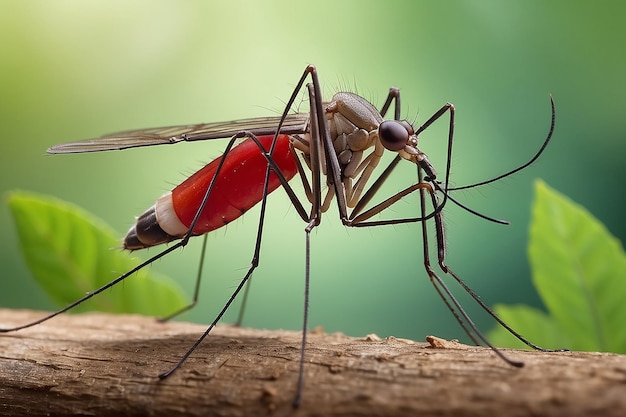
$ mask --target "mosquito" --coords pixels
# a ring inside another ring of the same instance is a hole
[[[477,187],[497,181],[526,168],[538,159],[551,140],[555,124],[555,105],[551,96],[551,124],[546,138],[536,154],[525,163],[492,179],[460,187],[450,187],[449,182],[453,146],[455,107],[450,103],[445,104],[417,128],[400,117],[400,92],[392,87],[380,111],[359,95],[340,91],[329,101],[323,101],[316,66],[310,65],[305,69],[280,116],[237,120],[223,123],[212,123],[126,131],[86,140],[55,145],[47,150],[52,154],[82,153],[218,139],[229,139],[222,156],[214,160],[160,198],[136,220],[124,239],[123,248],[137,250],[170,242],[174,243],[126,273],[61,309],[37,320],[17,327],[0,329],[0,332],[11,332],[37,325],[69,310],[122,281],[144,267],[187,244],[192,236],[205,234],[233,221],[257,204],[261,204],[253,256],[249,268],[213,322],[172,368],[159,375],[161,381],[177,370],[209,334],[249,282],[253,272],[259,264],[268,194],[281,187],[286,192],[296,211],[305,223],[305,293],[299,369],[294,406],[300,406],[303,394],[305,353],[307,341],[310,270],[310,235],[335,200],[342,224],[347,227],[369,227],[410,223],[421,223],[424,267],[437,293],[474,343],[487,345],[504,361],[513,367],[522,367],[524,363],[509,358],[487,340],[440,277],[442,273],[450,277],[468,293],[472,299],[509,332],[531,348],[542,351],[546,350],[528,341],[499,318],[445,263],[446,251],[442,208],[450,201],[467,211],[484,219],[503,224],[509,223],[482,214],[466,206],[451,196],[452,191]],[[442,178],[418,144],[418,135],[447,114],[448,122],[446,166]],[[401,160],[414,164],[417,172],[416,182],[373,205],[372,201]],[[415,216],[387,219],[372,219],[413,193],[418,193],[420,207]],[[428,226],[430,219],[434,224],[438,271],[431,265]],[[309,113],[290,112],[302,90],[309,96]],[[164,319],[170,319],[197,304],[202,266],[200,266],[192,302]],[[375,169],[385,153],[396,154],[381,173],[374,175]],[[299,176],[305,196],[299,197],[288,181]],[[383,118],[394,104],[394,119]]]

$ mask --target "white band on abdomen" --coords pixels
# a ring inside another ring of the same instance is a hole
[[[179,237],[184,235],[189,230],[179,219],[174,209],[172,199],[172,193],[168,192],[158,199],[155,204],[155,212],[158,223],[162,230],[170,235]]]

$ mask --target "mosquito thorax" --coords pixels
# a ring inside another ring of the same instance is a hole
[[[352,93],[346,92],[339,92],[334,95],[331,102],[326,107],[326,113],[340,114],[357,128],[364,129],[368,131],[372,131],[376,129],[383,120],[382,116],[375,107],[364,98]]]
[[[341,92],[334,95],[331,101],[324,106],[331,140],[340,165],[343,178],[353,178],[359,173],[358,168],[363,160],[365,151],[373,147],[376,154],[380,156],[384,150],[378,140],[378,125],[384,120],[380,114],[373,105],[363,98],[352,93]]]
[[[325,110],[331,136],[338,159],[344,170],[344,176],[350,177],[363,157],[362,152],[373,146],[376,157],[381,157],[385,149],[399,153],[405,159],[417,163],[416,154],[421,153],[417,148],[417,140],[413,126],[407,121],[385,120],[374,106],[363,98],[355,94],[347,92],[341,92],[334,95],[332,101],[326,104]]]

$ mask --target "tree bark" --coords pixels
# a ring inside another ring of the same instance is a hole
[[[241,416],[245,415],[352,416],[430,416],[524,416],[626,416],[626,356],[606,353],[505,351],[512,359],[525,361],[525,368],[513,368],[497,358],[489,349],[429,338],[430,344],[394,338],[381,339],[375,336],[356,338],[314,331],[309,334],[306,352],[304,392],[300,409],[293,409],[300,354],[300,333],[292,331],[269,331],[219,326],[172,376],[161,381],[156,376],[174,365],[206,328],[199,325],[177,322],[161,324],[150,318],[126,315],[85,314],[60,316],[44,324],[17,332],[0,334],[0,414],[4,416],[77,415],[122,416]],[[41,312],[0,310],[0,327],[7,327],[26,323],[42,316]]]

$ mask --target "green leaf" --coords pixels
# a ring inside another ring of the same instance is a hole
[[[540,180],[536,185],[536,199],[532,210],[533,218],[530,231],[529,254],[534,283],[550,314],[572,341],[571,349],[584,350],[626,352],[626,256],[619,240],[612,236],[602,224],[583,208],[550,188]]]
[[[100,220],[74,205],[52,198],[24,192],[14,192],[9,195],[8,203],[16,223],[22,251],[28,266],[36,280],[53,301],[61,307],[110,282],[118,276],[139,264],[139,260],[122,251],[115,232]],[[144,268],[115,287],[98,295],[76,308],[75,311],[96,310],[117,313],[137,313],[151,315],[167,315],[185,305],[185,298],[181,289],[172,281]]]
[[[496,311],[504,321],[532,342],[546,348],[568,348],[572,350],[607,351],[626,354],[626,255],[619,240],[610,234],[605,227],[586,210],[550,188],[543,182],[537,180],[535,201],[533,205],[530,232],[529,255],[534,285],[548,310],[548,314],[526,306],[497,306]],[[518,347],[504,329],[497,328],[488,334],[496,345]]]

